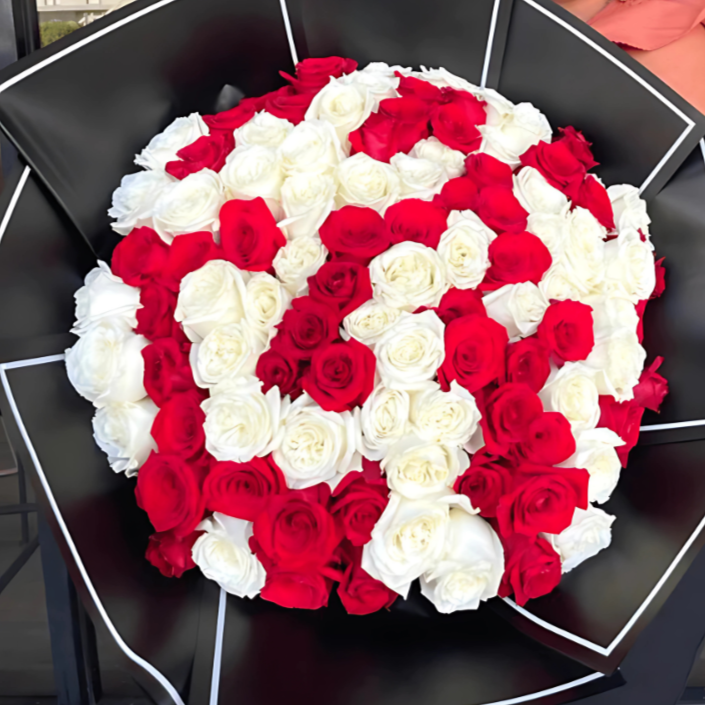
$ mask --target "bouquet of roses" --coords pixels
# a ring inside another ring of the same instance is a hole
[[[95,405],[94,436],[115,471],[136,477],[136,499],[155,527],[146,556],[164,575],[178,577],[195,566],[233,595],[268,599],[283,606],[315,609],[327,604],[334,585],[347,612],[363,615],[389,606],[420,577],[421,591],[442,613],[474,608],[491,597],[513,595],[519,604],[552,591],[565,573],[610,544],[613,517],[594,505],[607,502],[638,436],[643,408],[658,409],[668,387],[657,371],[661,358],[644,370],[642,323],[646,302],[664,291],[663,262],[655,260],[645,205],[634,186],[605,186],[589,170],[596,165],[587,140],[571,126],[554,135],[545,116],[527,102],[516,106],[493,90],[480,88],[442,69],[416,71],[375,62],[360,71],[350,58],[303,60],[285,87],[215,115],[179,117],[135,158],[143,171],[124,177],[109,212],[122,239],[108,265],[100,261],[76,295],[76,345],[66,352],[67,373],[76,390]]]

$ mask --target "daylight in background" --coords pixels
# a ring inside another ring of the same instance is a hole
[[[79,27],[87,24],[113,10],[128,4],[134,0],[37,0],[37,5],[39,16],[42,47],[70,33]]]

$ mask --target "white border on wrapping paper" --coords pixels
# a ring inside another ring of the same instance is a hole
[[[209,705],[218,705],[222,657],[222,652],[224,635],[227,595],[227,593],[222,587],[220,590],[218,608],[215,646],[213,658],[211,684]]]

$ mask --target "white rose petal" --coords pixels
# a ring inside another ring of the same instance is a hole
[[[445,266],[438,252],[422,244],[410,241],[405,241],[395,245],[372,260],[369,266],[370,277],[374,292],[374,298],[380,303],[412,312],[421,306],[433,307],[438,306],[443,295],[448,289]]]
[[[170,244],[175,236],[194,232],[207,231],[214,232],[219,229],[219,213],[224,200],[223,187],[218,174],[208,169],[203,169],[165,187],[154,205],[153,218],[155,230],[166,243]]]
[[[282,205],[286,218],[278,224],[286,233],[289,239],[314,236],[333,209],[335,204],[336,185],[334,179],[330,174],[302,172],[289,177],[284,181],[281,191]]]
[[[228,199],[241,199],[248,200],[260,197],[264,199],[276,220],[281,219],[282,214],[279,202],[284,176],[277,151],[270,148],[257,145],[238,147],[228,155],[226,162],[220,174]]]
[[[578,362],[568,362],[559,370],[554,368],[551,373],[544,388],[539,392],[545,411],[561,412],[570,423],[574,432],[595,429],[600,417],[599,394],[595,379],[595,371],[584,363]]]
[[[568,226],[564,243],[564,255],[576,277],[582,289],[590,291],[598,290],[604,277],[605,263],[605,247],[604,238],[606,234],[606,230],[589,211],[583,208],[577,207],[568,215]]]
[[[153,227],[153,207],[165,188],[175,180],[162,170],[156,171],[145,171],[123,176],[120,185],[114,192],[112,198],[112,206],[108,211],[108,216],[116,220],[110,225],[115,232],[126,237],[133,229],[140,227]]]
[[[327,250],[318,237],[301,237],[290,241],[278,251],[274,258],[273,265],[278,278],[292,297],[305,296],[308,292],[308,286],[307,281],[309,277],[314,275],[325,262],[328,255]]]
[[[397,90],[400,80],[395,74],[396,67],[391,67],[383,62],[372,62],[363,69],[350,74],[354,82],[366,87],[372,99],[372,112],[377,111],[381,100],[397,97],[398,95]]]
[[[528,216],[527,231],[537,236],[542,241],[549,251],[554,261],[556,261],[563,255],[568,226],[567,214],[533,213]]]
[[[209,135],[209,128],[198,113],[193,113],[187,117],[181,117],[176,119],[162,132],[154,137],[145,148],[135,159],[136,164],[150,170],[163,170],[168,162],[178,159],[177,152],[196,141],[199,137]]]
[[[552,186],[548,182],[538,170],[532,167],[524,167],[514,176],[514,193],[520,203],[528,213],[560,214],[567,210],[568,204],[568,198],[560,191]]]
[[[80,336],[93,324],[100,321],[109,319],[116,323],[122,323],[126,329],[135,328],[137,324],[136,313],[141,306],[140,301],[140,289],[126,284],[118,277],[112,274],[110,268],[105,262],[99,261],[98,266],[90,271],[85,277],[84,286],[77,290],[74,295],[76,303],[75,313],[76,319],[72,332]]]
[[[473,610],[478,608],[481,601],[487,601],[497,595],[504,570],[504,551],[499,538],[488,522],[478,516],[469,514],[461,508],[452,508],[450,512],[450,521],[445,552],[441,560],[430,570],[421,576],[421,593],[431,601],[439,612],[447,614],[460,610]]]
[[[640,197],[638,189],[631,185],[624,184],[610,186],[607,190],[612,206],[616,228],[618,232],[629,229],[639,230],[648,238],[651,220],[648,214],[645,201]]]
[[[540,323],[549,304],[546,298],[538,287],[531,282],[521,282],[523,283],[506,285],[484,296],[483,301],[488,316],[498,322],[505,327],[511,340],[532,335],[536,332]]]
[[[400,309],[382,304],[370,299],[345,317],[343,321],[344,332],[347,336],[355,339],[371,347],[397,322],[402,313]]]
[[[206,438],[206,450],[219,461],[248,462],[254,457],[263,457],[273,450],[274,441],[288,407],[288,397],[281,398],[278,387],[273,387],[264,395],[261,390],[262,382],[252,377],[240,377],[233,380],[226,380],[212,389],[210,398],[205,400],[201,406],[206,415],[204,426]]]
[[[580,280],[578,275],[566,257],[556,258],[539,283],[539,288],[547,300],[569,300],[582,301],[591,293],[586,284]]]
[[[374,209],[383,214],[389,206],[397,202],[401,195],[401,183],[398,173],[395,168],[383,162],[378,161],[363,153],[359,153],[341,162],[337,168],[335,173],[338,185],[337,205],[341,207],[348,204],[366,206]]]
[[[206,532],[197,539],[192,548],[192,557],[203,573],[205,577],[216,582],[226,592],[237,596],[253,598],[259,594],[266,580],[266,574],[262,565],[249,547],[249,539],[252,535],[252,523],[244,520],[227,516],[217,512],[200,523],[197,529]]]
[[[656,285],[655,265],[652,247],[649,243],[642,241],[638,232],[633,229],[623,229],[617,238],[605,244],[605,260],[606,278],[605,287],[607,292],[623,290],[635,303],[641,300],[647,300],[651,295]]]
[[[135,475],[153,450],[157,449],[156,443],[150,433],[153,422],[159,410],[151,399],[145,398],[136,402],[120,402],[110,403],[97,410],[92,422],[94,438],[97,444],[106,454],[112,469],[116,472],[125,472],[128,477]]]
[[[469,92],[477,96],[483,91],[480,88],[463,78],[453,74],[444,68],[429,69],[421,65],[421,71],[414,71],[400,67],[394,67],[398,72],[405,76],[409,76],[426,81],[440,88],[447,87]]]
[[[414,157],[403,153],[398,153],[391,158],[390,163],[397,170],[401,183],[401,194],[407,198],[417,198],[425,200],[430,200],[439,193],[449,177],[443,165],[427,159]]]
[[[149,343],[147,339],[128,330],[119,321],[105,320],[93,325],[85,331],[74,346],[66,351],[65,359],[69,380],[79,394],[99,408],[113,402],[136,402],[147,396],[143,383],[144,371],[144,362],[141,351]]]
[[[639,320],[635,305],[631,299],[625,292],[615,291],[605,295],[593,295],[582,300],[593,309],[593,327],[595,340],[606,338],[621,330],[636,332]]]
[[[278,279],[265,272],[257,272],[252,275],[246,285],[246,291],[244,307],[246,320],[253,329],[266,334],[281,321],[291,302],[291,296]]]
[[[240,127],[234,130],[235,143],[238,148],[242,146],[258,146],[275,149],[281,145],[284,140],[295,126],[289,121],[275,116],[265,111],[260,111],[247,122]]]
[[[379,339],[375,347],[375,354],[377,358],[377,370],[385,386],[410,390],[418,388],[425,382],[434,378],[445,357],[444,336],[445,325],[432,310],[423,313],[403,315],[398,322]]]
[[[361,443],[359,420],[349,411],[336,413],[323,410],[306,394],[302,394],[291,406],[282,428],[273,457],[285,476],[287,484],[291,489],[303,489],[325,481],[334,486],[341,477],[353,470],[361,470],[361,459],[357,450]]]
[[[199,269],[188,274],[182,279],[174,317],[176,321],[182,323],[184,331],[192,342],[200,342],[216,326],[239,322],[245,316],[246,285],[248,273],[239,271],[233,264],[224,260],[212,260]]]
[[[457,150],[454,150],[440,142],[436,137],[432,136],[428,138],[417,142],[409,153],[409,156],[427,160],[434,162],[444,167],[448,178],[450,179],[462,176],[466,173],[465,164],[466,155]]]
[[[587,510],[576,508],[571,525],[560,534],[541,534],[548,541],[561,558],[563,574],[569,572],[585,561],[609,546],[611,542],[611,527],[616,518],[597,508],[590,505]]]
[[[383,385],[378,385],[364,403],[361,410],[360,419],[362,434],[362,452],[365,457],[371,460],[380,460],[389,452],[389,447],[401,439],[407,431],[410,401],[408,393],[404,390],[384,387]]]
[[[596,340],[594,348],[585,361],[586,365],[592,367],[596,373],[595,378],[598,390],[600,394],[612,396],[619,402],[628,401],[634,398],[633,389],[638,382],[643,369],[646,356],[646,352],[639,342],[635,331],[622,330],[612,334],[607,338]]]
[[[323,120],[308,120],[297,124],[278,149],[282,168],[287,176],[296,173],[331,173],[334,169],[345,157],[335,130],[332,124]]]

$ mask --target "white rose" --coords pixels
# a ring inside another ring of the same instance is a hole
[[[197,539],[192,548],[192,560],[199,566],[205,577],[216,582],[226,592],[237,596],[253,598],[259,594],[266,580],[266,574],[262,565],[249,547],[249,539],[252,535],[252,523],[241,519],[235,518],[216,512],[210,517],[201,522],[196,529],[206,532]]]
[[[405,389],[416,389],[422,383],[434,378],[445,357],[444,336],[445,325],[433,311],[425,311],[419,314],[411,314],[405,315],[379,339],[375,346],[375,353],[377,360],[377,370],[385,386]]]
[[[484,296],[483,301],[488,316],[505,327],[510,338],[526,337],[535,334],[549,304],[547,299],[536,285],[529,281],[516,284],[506,285]]]
[[[476,214],[471,211],[452,211],[448,220],[449,228],[442,234],[438,247],[438,253],[445,266],[447,279],[451,286],[461,289],[476,288],[484,278],[486,271],[490,265],[488,254],[489,245],[497,235],[485,225]]]
[[[485,601],[497,596],[504,569],[504,551],[499,538],[488,522],[478,516],[469,514],[461,508],[452,508],[450,512],[450,520],[446,545],[443,556],[434,567],[421,576],[421,593],[431,601],[439,612],[446,614],[461,610],[473,610],[478,608],[481,601]]]
[[[242,146],[251,146],[255,145],[272,149],[279,147],[295,126],[289,121],[275,116],[265,111],[259,111],[250,120],[234,131],[235,142],[238,148]]]
[[[598,289],[604,277],[605,244],[604,239],[606,233],[605,229],[587,209],[577,207],[568,215],[568,226],[564,243],[564,256],[575,274],[581,287],[589,291],[594,291]]]
[[[397,322],[402,313],[400,309],[382,304],[372,300],[368,300],[344,318],[343,325],[345,333],[349,338],[353,338],[371,347]]]
[[[554,261],[561,257],[564,251],[568,223],[566,214],[537,213],[529,214],[527,226],[527,231],[539,237],[551,254]]]
[[[282,205],[286,218],[278,224],[286,233],[289,239],[312,236],[316,234],[335,206],[336,183],[330,174],[302,172],[291,176],[284,181],[281,191]]]
[[[468,455],[464,450],[439,443],[429,442],[411,436],[407,436],[391,448],[390,453],[382,459],[381,466],[386,473],[387,483],[391,490],[410,500],[429,499],[446,495],[458,476],[468,468],[470,463]]]
[[[425,441],[453,446],[463,446],[468,443],[477,429],[481,416],[473,396],[453,379],[450,386],[450,391],[444,393],[437,382],[428,382],[412,393],[409,419],[418,437]]]
[[[454,150],[440,142],[436,137],[432,136],[428,138],[417,142],[409,153],[410,156],[431,161],[440,165],[444,168],[449,179],[456,178],[462,176],[466,173],[465,164],[466,155],[457,150]]]
[[[373,105],[372,110],[377,111],[380,101],[385,99],[397,97],[398,95],[397,90],[400,80],[395,74],[396,67],[391,67],[387,64],[383,62],[372,62],[363,69],[352,74],[353,80],[357,83],[366,87],[373,100]]]
[[[576,508],[571,525],[558,535],[552,534],[541,534],[549,542],[561,558],[563,574],[569,572],[588,559],[593,557],[611,544],[611,527],[616,518],[600,509],[590,505],[587,510]]]
[[[239,322],[245,316],[244,305],[246,297],[245,281],[248,274],[239,270],[232,264],[224,260],[212,260],[199,269],[188,274],[182,279],[174,317],[176,321],[182,323],[185,332],[191,342],[199,342],[216,326]]]
[[[615,448],[625,445],[624,441],[614,432],[606,428],[597,428],[581,432],[576,435],[576,452],[559,466],[564,467],[586,469],[590,475],[588,494],[589,501],[602,504],[609,500],[619,481],[621,470],[621,463]]]
[[[552,135],[551,127],[546,117],[532,105],[528,103],[522,103],[515,106],[491,89],[485,89],[482,98],[488,102],[487,112],[488,116],[487,124],[478,126],[483,138],[481,151],[506,163],[515,168],[521,164],[520,157],[532,146],[542,141],[550,142]]]
[[[238,376],[254,374],[258,358],[264,347],[264,340],[245,320],[238,323],[231,323],[213,328],[205,337],[201,343],[193,343],[190,352],[190,360],[195,382],[199,387],[209,388],[227,379],[233,379]]]
[[[359,421],[350,411],[337,413],[323,410],[306,393],[292,403],[283,424],[277,447],[273,453],[273,458],[284,474],[288,486],[293,489],[303,489],[324,482],[334,485],[346,474],[353,470],[361,470],[361,459],[357,450],[361,443]]]
[[[619,402],[628,401],[634,398],[633,389],[639,381],[646,357],[646,352],[639,342],[635,331],[623,330],[614,333],[607,338],[596,340],[593,350],[585,360],[585,364],[593,368],[597,373],[595,377],[597,388],[600,394],[612,396]]]
[[[282,168],[287,176],[295,173],[306,172],[330,173],[345,157],[333,125],[327,121],[319,120],[310,121],[306,120],[295,127],[279,147],[279,153]]]
[[[409,415],[409,396],[406,391],[392,388],[387,388],[380,384],[373,391],[362,406],[360,417],[362,436],[362,452],[365,457],[371,460],[380,460],[389,452],[389,447],[401,439],[406,434]]]
[[[196,141],[199,137],[209,135],[209,128],[198,113],[193,113],[187,117],[181,117],[174,120],[164,131],[152,138],[149,143],[135,159],[136,164],[150,170],[163,170],[168,162],[178,159],[177,152]]]
[[[136,474],[138,469],[143,465],[152,451],[158,449],[150,432],[155,418],[159,410],[151,399],[145,398],[136,402],[120,402],[110,403],[97,410],[92,422],[94,438],[97,444],[107,456],[112,469],[116,472],[125,472],[128,477]]]
[[[552,186],[548,182],[538,170],[532,167],[523,167],[514,177],[514,194],[520,203],[529,214],[537,213],[554,214],[560,214],[568,209],[568,198],[560,191]]]
[[[443,295],[449,288],[446,278],[445,266],[437,251],[422,244],[410,241],[405,241],[395,245],[371,261],[369,267],[371,283],[373,287],[375,300],[386,305],[403,309],[410,312],[421,306],[433,307],[438,306]]]
[[[281,321],[287,308],[291,302],[291,296],[278,279],[265,272],[257,272],[252,275],[246,285],[246,291],[244,305],[246,320],[253,329],[265,334]]]
[[[144,371],[144,362],[141,351],[149,343],[147,339],[128,330],[119,321],[105,320],[93,325],[85,331],[74,346],[66,351],[65,359],[69,380],[79,394],[99,408],[113,402],[136,402],[147,396],[143,383]]]
[[[399,73],[426,81],[440,88],[448,87],[469,92],[475,95],[479,95],[483,90],[463,78],[453,74],[444,68],[429,69],[421,65],[421,71],[414,71],[400,67],[395,67]]]
[[[140,289],[125,284],[122,279],[112,274],[110,268],[105,262],[99,261],[98,266],[90,271],[85,277],[84,286],[77,290],[74,295],[76,303],[75,313],[76,319],[72,332],[80,336],[93,324],[103,320],[110,319],[114,322],[123,324],[126,329],[135,328],[137,324],[136,313],[141,306],[140,301]]]
[[[273,261],[273,266],[278,278],[292,297],[305,296],[308,291],[307,281],[310,276],[314,275],[325,262],[329,253],[318,237],[301,237],[286,243],[284,247],[279,249]]]
[[[116,220],[110,225],[115,232],[126,237],[133,229],[144,226],[153,227],[153,208],[164,188],[175,181],[165,171],[144,171],[124,176],[121,181],[120,186],[112,194],[112,206],[108,211],[108,216]]]
[[[228,199],[242,199],[247,200],[259,197],[264,199],[276,219],[281,219],[281,210],[279,206],[280,193],[284,177],[276,150],[269,148],[255,145],[238,147],[228,155],[226,162],[220,174]]]
[[[547,300],[570,300],[581,301],[590,295],[590,291],[569,262],[566,257],[562,256],[554,259],[552,264],[539,283],[539,288]]]
[[[618,232],[628,229],[640,230],[644,235],[648,237],[651,220],[647,211],[646,203],[640,196],[637,188],[627,184],[609,186],[607,190],[612,206],[616,228]]]
[[[633,229],[623,229],[617,238],[605,244],[605,251],[606,287],[607,291],[622,289],[636,303],[641,300],[647,300],[651,295],[656,285],[655,264],[652,245],[642,241],[638,232]]]
[[[450,519],[449,506],[462,506],[469,512],[473,511],[464,495],[453,495],[431,500],[409,500],[392,491],[389,502],[373,530],[370,541],[364,546],[361,565],[366,572],[405,598],[413,581],[435,566],[442,557],[446,548]]]
[[[254,457],[263,457],[272,451],[275,437],[288,407],[288,397],[281,398],[278,387],[273,387],[264,395],[261,390],[262,382],[252,377],[240,377],[232,380],[225,380],[211,390],[211,397],[203,402],[201,406],[206,415],[204,426],[206,441],[206,450],[219,461],[248,462]]]
[[[338,184],[338,193],[336,201],[339,207],[350,204],[370,207],[384,214],[386,208],[398,201],[401,193],[401,184],[399,176],[395,168],[383,162],[378,161],[363,153],[359,153],[341,162],[338,166],[335,173]]]
[[[418,158],[399,152],[390,159],[390,164],[397,170],[401,183],[401,194],[407,198],[417,198],[425,200],[431,200],[433,196],[439,193],[449,177],[444,167],[437,162],[422,158]]]
[[[623,292],[616,291],[605,295],[593,295],[582,300],[593,309],[593,327],[595,339],[607,338],[615,332],[622,330],[637,331],[639,319],[634,302]]]
[[[216,173],[208,169],[203,169],[165,187],[154,206],[153,219],[155,230],[166,243],[170,244],[175,236],[194,232],[205,231],[213,232],[219,230],[219,213],[224,200],[222,183]]]
[[[595,429],[600,417],[599,394],[595,379],[595,371],[585,364],[578,362],[568,362],[559,370],[554,368],[551,373],[544,388],[539,392],[545,411],[561,412],[570,423],[574,432]]]
[[[336,78],[331,78],[328,84],[321,89],[314,97],[305,115],[306,121],[321,120],[329,122],[334,128],[344,150],[348,153],[349,149],[348,134],[362,125],[371,113],[375,103],[366,85],[360,81],[356,81],[353,73]]]

